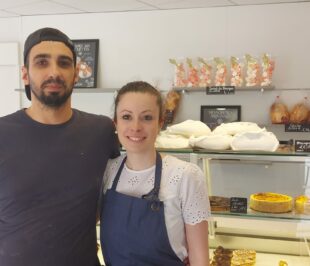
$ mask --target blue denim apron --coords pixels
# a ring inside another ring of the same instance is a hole
[[[117,185],[127,157],[124,158],[113,182],[112,188],[107,191],[103,199],[100,225],[100,236],[102,249],[105,262],[107,266],[184,266],[184,263],[180,260],[172,249],[169,241],[165,223],[164,208],[163,202],[159,200],[158,196],[159,192],[162,168],[162,163],[161,156],[157,152],[156,157],[155,180],[154,187],[149,193],[139,198],[123,194],[116,191]]]

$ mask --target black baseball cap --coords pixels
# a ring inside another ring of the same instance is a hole
[[[57,29],[51,28],[45,27],[47,28],[42,28],[37,30],[29,35],[26,40],[24,46],[24,64],[26,64],[27,58],[30,51],[32,47],[42,42],[43,41],[52,41],[61,42],[65,44],[72,52],[73,56],[74,64],[76,64],[76,54],[75,52],[73,43],[71,39],[65,34],[59,30]],[[27,98],[31,101],[31,96],[30,87],[29,85],[25,85],[25,89]]]

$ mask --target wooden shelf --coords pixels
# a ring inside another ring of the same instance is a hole
[[[117,88],[74,88],[73,91],[73,93],[113,93],[117,91],[119,89]],[[24,90],[26,89],[15,89],[15,91],[22,92],[26,91]]]
[[[276,88],[275,86],[271,86],[263,87],[257,86],[259,87],[236,87],[235,90],[239,92],[246,91],[248,92],[249,91],[257,92],[258,91],[262,92],[267,91],[310,91],[310,88]],[[206,87],[173,87],[173,90],[184,93],[199,92],[206,92]]]
[[[183,93],[200,92],[206,92],[206,87],[173,87],[173,90],[178,91]],[[236,87],[235,90],[238,91],[259,91],[263,92],[266,90],[273,90],[276,88],[273,86],[270,86],[266,87]]]
[[[117,92],[118,88],[74,88],[73,91],[73,93],[113,93]]]
[[[120,88],[74,88],[73,91],[73,93],[113,93],[117,92]],[[25,89],[21,88],[17,88],[19,89],[15,89],[15,91],[20,92],[25,92]],[[167,91],[160,90],[160,92],[165,92]]]

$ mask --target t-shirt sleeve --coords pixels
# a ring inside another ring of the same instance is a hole
[[[203,221],[207,221],[211,217],[210,211],[210,207],[207,187],[206,180],[205,176],[201,170],[198,166],[190,163],[183,173],[182,181],[180,187],[181,206],[184,222],[187,224],[194,225]]]

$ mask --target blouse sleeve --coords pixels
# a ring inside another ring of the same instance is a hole
[[[206,179],[203,173],[200,168],[196,165],[189,163],[188,167],[184,171],[180,188],[181,206],[182,210],[183,218],[186,224],[194,225],[203,221],[207,221],[211,216],[210,211],[210,207],[207,188]]]

